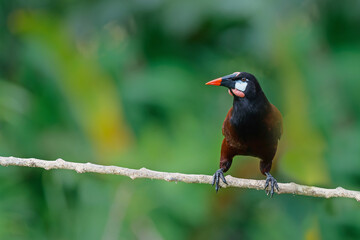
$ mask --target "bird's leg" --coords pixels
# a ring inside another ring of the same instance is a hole
[[[216,184],[215,185],[215,189],[217,193],[220,188],[220,187],[219,183],[220,179],[226,184],[227,184],[227,182],[224,176],[224,173],[228,171],[231,166],[233,157],[234,155],[231,148],[229,147],[225,138],[224,137],[222,144],[221,150],[220,165],[220,169],[216,171],[214,175],[213,176],[213,181],[212,185]]]
[[[225,178],[223,172],[224,174],[224,170],[223,168],[219,168],[221,169],[217,170],[213,176],[213,180],[212,185],[213,187],[215,183],[215,189],[217,193],[220,187],[219,183],[220,179],[226,184],[228,184]]]
[[[265,172],[266,176],[267,176],[264,189],[267,195],[269,195],[270,192],[270,197],[272,197],[274,193],[274,186],[278,192],[279,190],[279,188],[276,180],[269,172]],[[267,189],[269,186],[270,190]]]

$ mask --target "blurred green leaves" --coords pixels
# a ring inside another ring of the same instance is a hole
[[[87,46],[83,46],[83,54],[76,49],[71,41],[66,30],[62,30],[58,23],[45,14],[29,13],[19,11],[12,16],[11,20],[13,31],[24,35],[25,44],[29,55],[33,56],[31,64],[48,78],[48,81],[55,81],[55,86],[58,87],[73,115],[80,127],[84,129],[84,133],[88,135],[97,156],[105,161],[109,155],[113,157],[115,152],[122,148],[126,148],[131,141],[131,138],[122,119],[119,102],[114,89],[113,85],[108,76],[103,73],[98,67],[95,55],[88,51]]]
[[[286,24],[281,30],[277,31],[276,42],[282,45],[276,44],[273,54],[276,62],[283,71],[279,77],[282,81],[286,102],[284,106],[286,114],[284,120],[284,140],[286,144],[282,167],[284,172],[295,178],[299,181],[311,185],[315,185],[327,183],[329,179],[327,168],[324,158],[324,140],[319,134],[311,125],[311,117],[308,109],[310,104],[308,91],[303,83],[303,75],[300,68],[295,64],[300,57],[301,52],[297,48],[297,31],[291,29],[292,25]],[[287,40],[283,39],[287,36]]]

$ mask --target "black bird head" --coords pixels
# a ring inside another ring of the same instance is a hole
[[[218,78],[206,83],[206,85],[210,85],[223,86],[228,88],[229,90],[229,94],[235,97],[236,98],[243,98],[252,99],[256,97],[262,90],[257,80],[254,75],[251,74],[246,72],[235,72],[232,74],[228,75]]]

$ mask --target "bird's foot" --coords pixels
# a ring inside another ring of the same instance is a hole
[[[220,170],[217,170],[213,176],[213,181],[212,185],[213,187],[215,183],[215,189],[217,193],[220,188],[220,187],[219,183],[220,179],[226,184],[228,184],[225,178],[223,173],[223,169],[218,169]]]
[[[266,180],[264,189],[267,195],[271,194],[270,195],[270,197],[272,197],[274,193],[274,186],[278,192],[279,190],[279,189],[276,179],[268,172],[265,173],[267,177]],[[268,189],[269,187],[270,189],[270,190]]]

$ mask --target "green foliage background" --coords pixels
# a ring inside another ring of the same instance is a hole
[[[147,167],[153,170],[209,174],[218,169],[222,122],[233,101],[224,88],[204,86],[204,82],[235,71],[247,71],[256,75],[268,97],[283,113],[285,133],[272,172],[280,182],[294,181],[299,183],[330,187],[341,187],[360,190],[360,80],[360,1],[285,1],[188,0],[78,1],[1,0],[0,5],[0,152],[1,156],[35,157],[43,159],[63,158],[69,161],[116,165],[133,168]],[[222,189],[217,195],[211,186],[146,180],[131,180],[125,177],[82,174],[59,170],[49,171],[16,167],[0,167],[0,239],[282,239],[360,239],[360,204],[351,199],[322,199],[278,194],[271,200],[261,191],[237,189]],[[234,176],[263,179],[258,169],[258,160],[239,156],[228,173]]]

